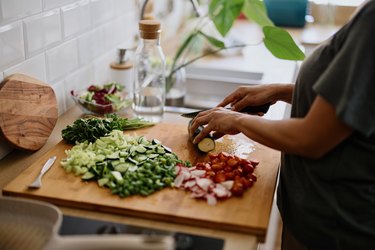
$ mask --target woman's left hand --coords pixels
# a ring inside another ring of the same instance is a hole
[[[195,137],[193,143],[195,144],[199,142],[213,131],[215,131],[213,135],[215,139],[219,138],[226,134],[234,135],[242,132],[238,130],[238,123],[236,122],[243,114],[220,107],[217,107],[200,113],[193,120],[190,127],[189,134],[194,134],[194,132],[198,127],[202,125],[206,125],[202,131]]]

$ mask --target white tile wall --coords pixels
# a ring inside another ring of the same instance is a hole
[[[17,21],[16,23],[8,24],[0,27],[0,70],[13,65],[20,62],[25,59],[23,32],[22,23]]]
[[[62,12],[62,16],[64,31],[64,37],[67,38],[80,33],[86,30],[91,27],[90,11],[89,0],[82,0],[84,1],[77,2],[61,8]]]
[[[109,64],[117,59],[116,52],[117,47],[134,47],[134,38],[138,31],[137,23],[140,0],[0,0],[0,80],[9,75],[17,72],[30,75],[51,85],[55,92],[58,101],[59,115],[63,114],[73,104],[69,93],[71,89],[82,88],[91,84],[103,84],[110,79]],[[3,145],[0,140],[0,151]]]
[[[92,62],[92,60],[94,57],[94,52],[96,40],[96,34],[94,29],[93,31],[87,32],[82,35],[78,38],[79,61],[80,66],[84,66]]]
[[[77,40],[75,39],[67,42],[57,47],[46,52],[47,72],[47,77],[48,81],[53,82],[60,79],[64,77],[71,72],[77,69],[79,64],[78,63],[78,49]]]
[[[116,16],[120,16],[126,14],[134,13],[134,1],[122,0],[113,0],[114,2]]]
[[[18,73],[26,74],[38,79],[44,82],[47,82],[46,73],[46,69],[45,56],[42,54],[40,54],[36,56],[24,61],[23,62],[12,67],[4,71],[4,76],[7,77],[11,75],[11,74]]]
[[[93,25],[96,26],[104,23],[110,20],[115,15],[114,0],[91,0],[91,11],[92,15],[91,16]],[[103,11],[104,8],[107,11]]]
[[[74,86],[84,85],[90,82],[100,85],[109,79],[109,64],[116,59],[116,48],[121,47],[130,48],[135,46],[134,39],[138,31],[137,19],[139,14],[139,0],[0,0],[0,76],[7,76],[17,72],[30,75],[50,84],[57,92],[61,91],[64,93],[56,93],[59,97],[60,114],[66,111],[66,108],[71,107],[70,96],[66,92],[71,90]]]
[[[58,43],[62,41],[62,37],[60,11],[57,9],[50,11],[46,12],[24,19],[25,36],[26,46],[26,56],[29,57]]]
[[[110,74],[110,67],[107,66],[112,62],[116,60],[116,51],[111,51],[107,53],[98,58],[93,64],[94,81],[97,82],[107,82],[111,81]]]
[[[71,107],[70,96],[64,92],[71,90],[70,82],[74,82],[74,86],[80,86],[79,81],[84,81],[83,85],[93,81],[97,84],[102,84],[109,79],[109,64],[116,59],[116,48],[121,47],[131,48],[135,46],[134,39],[138,29],[137,24],[139,0],[0,0],[0,79],[16,72],[30,75],[53,86],[57,90],[65,93],[58,93],[59,99],[60,114],[66,111],[66,107]],[[55,87],[57,83],[64,87]]]
[[[42,0],[1,0],[0,3],[0,22],[2,23],[7,21],[16,20],[14,19],[25,17],[42,11]]]
[[[63,6],[73,2],[75,2],[75,0],[44,0],[43,3],[43,9],[46,10],[50,10],[50,9]]]

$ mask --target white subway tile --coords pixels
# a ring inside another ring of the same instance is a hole
[[[25,56],[24,45],[22,26],[21,22],[16,22],[8,25],[0,26],[0,70],[5,69],[3,68],[9,67],[24,60]]]
[[[61,24],[60,17],[60,11],[57,9],[52,11],[47,12],[33,16],[24,20],[26,47],[27,57],[31,56],[39,52],[48,48],[62,40]]]
[[[138,31],[138,20],[140,0],[0,0],[0,83],[6,77],[15,73],[27,74],[51,85],[54,90],[58,103],[59,116],[74,104],[70,94],[70,90],[87,88],[90,84],[103,84],[110,81],[110,63],[117,59],[116,48],[121,47],[130,48],[135,46],[134,38]]]
[[[64,37],[69,37],[76,34],[88,29],[91,25],[89,0],[84,0],[76,3],[65,6],[61,8],[62,12],[62,17],[64,29]]]
[[[95,40],[95,31],[91,31],[86,33],[79,37],[78,38],[78,48],[79,58],[79,62],[81,66],[89,64],[92,60],[94,56]]]
[[[0,11],[1,9],[0,17],[0,21],[2,22],[12,20],[41,12],[42,10],[42,0],[1,0],[0,3]]]
[[[47,78],[49,82],[54,81],[78,68],[78,57],[77,40],[74,39],[46,52],[47,74]]]
[[[78,91],[76,90],[81,90],[85,89],[92,84],[94,84],[94,76],[93,71],[91,66],[87,66],[71,74],[65,78],[65,87],[66,101],[65,99],[66,107],[67,109],[71,108],[74,104],[74,102],[71,96],[70,92],[73,90]]]
[[[49,10],[57,7],[61,7],[61,6],[77,1],[75,0],[44,0],[43,3],[43,9],[45,10]]]
[[[95,58],[101,55],[106,52],[106,42],[107,38],[105,37],[106,33],[104,27],[105,26],[101,26],[94,30],[94,37],[92,41],[93,53],[93,57]]]
[[[44,82],[47,82],[46,75],[46,70],[45,57],[43,53],[39,55],[31,58],[4,71],[4,76],[7,77],[15,73],[20,73],[32,76],[33,77]]]
[[[113,22],[109,22],[107,23],[100,28],[102,28],[103,40],[104,43],[103,44],[106,52],[107,51],[113,49],[116,44],[116,38],[115,40],[116,35],[114,31]]]
[[[65,98],[64,81],[62,80],[55,83],[51,86],[54,91],[56,98],[58,106],[58,114],[59,116],[65,112],[66,110]]]
[[[93,53],[93,57],[97,57],[102,55],[110,50],[114,49],[118,43],[119,39],[117,37],[116,31],[114,26],[114,22],[109,22],[105,24],[100,26],[96,29],[94,31],[94,37],[92,41]]]
[[[97,26],[106,22],[112,19],[115,15],[115,11],[114,7],[113,0],[91,0],[91,5],[90,3],[91,9],[91,17],[93,26]]]
[[[138,26],[134,24],[137,23],[137,19],[135,14],[130,14],[128,15],[122,16],[116,19],[113,23],[113,33],[114,39],[116,42],[116,44],[122,44],[122,47],[127,48],[132,48],[136,46],[136,42],[135,38],[138,33]]]
[[[136,13],[138,16],[138,12],[140,12],[141,11],[137,9],[137,6],[135,0],[113,0],[114,2],[115,10],[115,14],[118,16],[123,15],[129,13]]]
[[[110,81],[111,77],[110,64],[117,59],[117,54],[115,49],[114,49],[109,52],[101,56],[94,61],[93,64],[94,79],[95,83],[99,85],[104,84]]]

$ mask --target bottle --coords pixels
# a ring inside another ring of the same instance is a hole
[[[134,73],[134,95],[133,110],[137,116],[151,122],[160,122],[164,114],[165,92],[165,84],[166,80],[165,71],[165,58],[160,43],[160,22],[156,20],[141,20],[139,23],[139,31],[140,35],[139,44],[135,54]]]
[[[133,74],[134,76],[133,69],[133,64],[128,60],[125,57],[127,50],[124,48],[118,48],[117,53],[118,51],[118,57],[117,61],[111,63],[110,66],[111,70],[110,73],[111,75],[110,80],[113,82],[117,82],[124,86],[125,90],[132,99],[133,93]]]

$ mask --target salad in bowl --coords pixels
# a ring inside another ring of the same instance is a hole
[[[77,91],[72,90],[71,95],[73,99],[83,110],[85,114],[103,115],[113,113],[118,113],[124,109],[131,106],[132,101],[125,89],[121,84],[115,82],[111,82],[103,85],[104,86],[95,85],[91,85],[87,88],[83,90]]]

